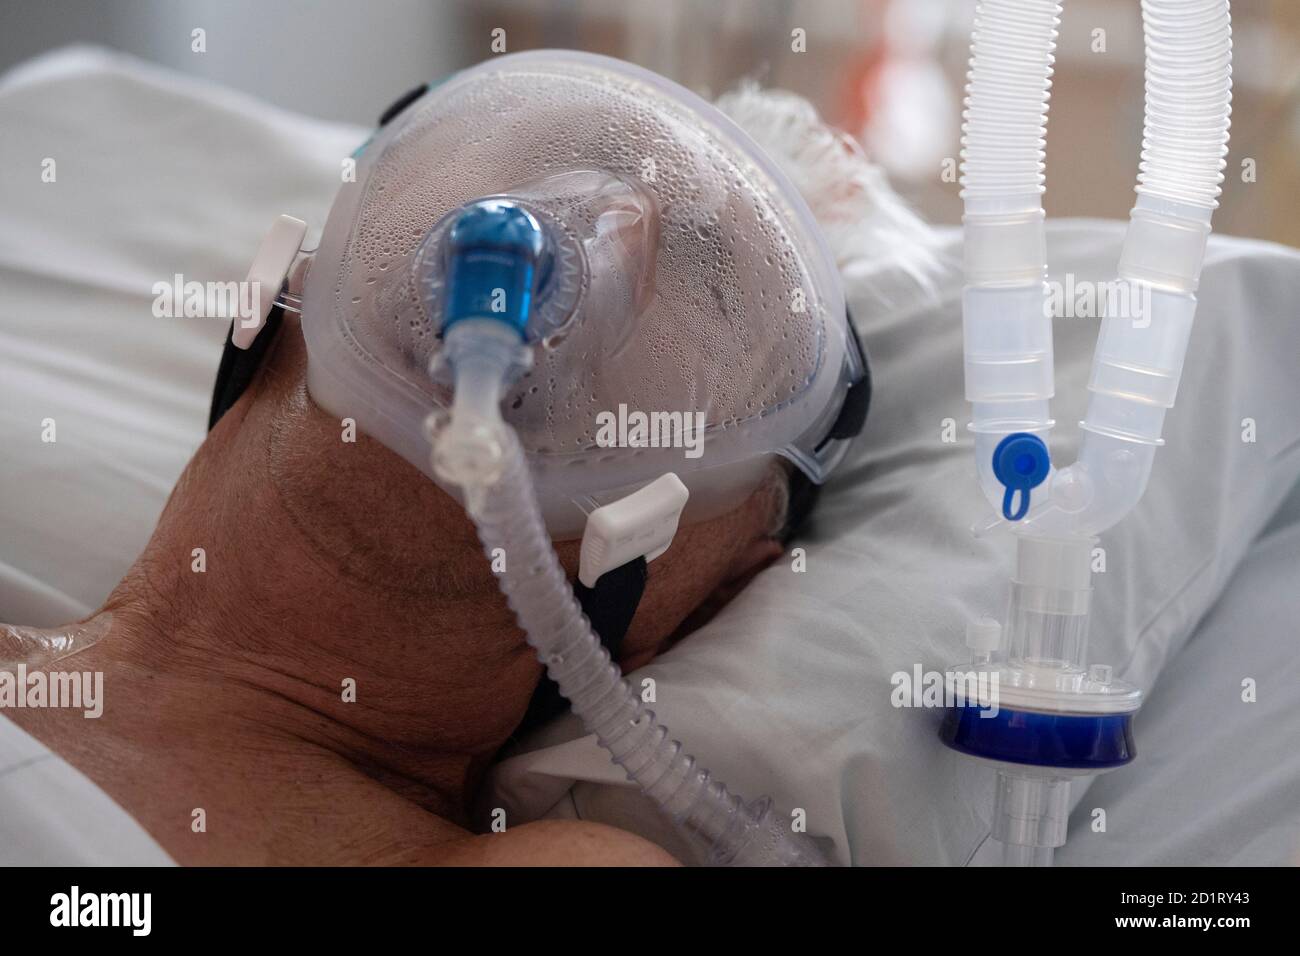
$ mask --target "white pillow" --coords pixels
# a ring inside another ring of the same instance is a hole
[[[212,386],[228,323],[212,319],[154,318],[152,286],[181,272],[188,281],[243,279],[260,240],[277,214],[288,211],[319,227],[340,182],[341,162],[365,137],[361,129],[305,119],[212,85],[95,48],[79,47],[48,54],[5,74],[0,86],[0,274],[5,292],[0,298],[0,439],[0,621],[51,626],[79,618],[98,606],[142,550],[176,479],[204,436]],[[54,182],[41,180],[47,158],[53,161]],[[55,442],[44,440],[52,419]]]
[[[795,574],[788,558],[763,573],[710,624],[632,676],[655,678],[658,715],[704,766],[747,798],[769,793],[784,810],[805,809],[810,832],[830,839],[839,863],[964,864],[987,838],[992,796],[992,773],[944,748],[936,737],[941,712],[890,706],[890,676],[898,671],[939,670],[964,658],[964,623],[975,615],[1003,616],[1013,550],[1009,534],[974,539],[968,529],[987,510],[977,490],[963,394],[959,270],[953,266],[939,279],[938,304],[909,306],[891,291],[888,278],[850,282],[850,302],[868,348],[875,383],[870,417],[861,442],[826,490],[805,548],[808,571]],[[1300,350],[1300,254],[1271,244],[1215,237],[1210,244],[1197,317],[1177,407],[1170,412],[1149,490],[1134,514],[1102,538],[1107,570],[1096,577],[1089,660],[1113,664],[1117,675],[1148,688],[1190,635],[1300,472],[1300,380],[1294,365]],[[680,842],[643,798],[623,784],[620,773],[570,716],[543,730],[497,769],[483,804],[506,809],[510,822],[549,816],[577,816],[624,826],[685,854]],[[1062,462],[1075,460],[1097,321],[1063,318],[1055,323],[1057,367],[1053,455]],[[1066,220],[1048,224],[1052,279],[1101,280],[1114,277],[1124,225]],[[1114,776],[1144,774],[1142,715],[1135,722],[1139,758]],[[1113,818],[1111,845],[1122,847],[1123,829],[1144,822]],[[960,262],[959,233],[950,232],[943,253],[950,263]],[[940,434],[949,418],[958,424],[956,444],[944,444]],[[1257,441],[1243,442],[1243,419],[1254,420]]]
[[[1221,598],[1214,604],[1187,645],[1164,670],[1141,714],[1139,748],[1152,758],[1140,763],[1133,774],[1115,773],[1099,779],[1073,817],[1068,842],[1056,859],[1061,865],[1103,865],[1118,858],[1126,865],[1156,866],[1257,865],[1300,865],[1300,749],[1293,745],[1300,737],[1300,655],[1297,651],[1295,623],[1300,616],[1300,492],[1299,485],[1249,551]],[[1093,807],[1106,810],[1106,831],[1093,828]],[[1254,700],[1244,700],[1246,679],[1253,681]]]

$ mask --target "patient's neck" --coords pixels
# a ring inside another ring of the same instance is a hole
[[[383,648],[390,643],[493,642],[512,628],[489,608],[470,623],[450,611],[433,619],[438,625],[397,634],[378,632],[324,594],[317,595],[321,615],[295,616],[290,608],[262,607],[263,628],[169,573],[149,573],[161,550],[154,546],[85,631],[103,635],[92,647],[49,665],[44,670],[103,673],[102,717],[87,720],[81,710],[22,710],[7,713],[115,797],[180,862],[249,863],[397,862],[425,847],[464,835],[472,793],[486,764],[519,717],[474,706],[450,666],[444,674],[383,660]],[[256,593],[249,601],[260,605],[268,596]]]
[[[134,584],[121,589],[91,624],[106,627],[99,643],[42,669],[103,673],[102,717],[89,719],[76,709],[8,711],[10,716],[96,782],[129,811],[181,863],[273,863],[390,862],[418,859],[421,850],[464,834],[469,800],[484,763],[500,742],[456,718],[445,689],[412,673],[404,678],[368,664],[361,649],[353,660],[317,647],[312,627],[281,617],[272,631],[251,632],[216,606],[206,609],[165,588],[138,593]],[[488,628],[500,623],[484,619],[476,626]],[[410,639],[437,640],[435,635],[412,635]]]
[[[313,863],[418,860],[428,847],[464,835],[474,793],[487,763],[517,725],[540,673],[467,530],[449,516],[443,533],[400,567],[401,547],[377,560],[362,536],[333,518],[329,499],[313,502],[268,474],[276,455],[245,455],[231,434],[212,436],[184,473],[144,554],[87,628],[106,630],[97,644],[48,666],[50,670],[103,672],[103,716],[93,721],[72,710],[14,711],[7,714],[84,772],[126,808],[181,863]],[[212,475],[213,460],[233,458],[244,467]]]

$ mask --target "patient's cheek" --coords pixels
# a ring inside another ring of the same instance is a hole
[[[749,583],[754,575],[782,554],[782,545],[767,536],[766,530],[770,524],[769,505],[757,491],[737,509],[706,522],[680,528],[669,551],[650,565],[646,591],[617,657],[625,673],[644,665],[691,631],[705,623]]]

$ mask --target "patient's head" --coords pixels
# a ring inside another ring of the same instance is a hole
[[[845,335],[845,305],[835,259],[795,185],[746,133],[693,94],[627,63],[566,52],[529,52],[493,58],[430,89],[382,128],[359,155],[355,180],[342,184],[303,286],[311,395],[319,403],[432,476],[425,420],[430,410],[450,404],[448,381],[428,372],[446,357],[441,329],[449,299],[451,228],[475,203],[502,196],[534,217],[545,238],[526,324],[532,366],[508,385],[502,411],[529,457],[535,488],[551,533],[581,535],[584,514],[576,504],[647,483],[672,470],[691,490],[688,515],[707,519],[735,505],[734,486],[760,484],[761,472],[737,473],[764,455],[784,454],[820,480],[835,444],[822,449],[839,392],[856,372]],[[601,438],[603,418],[625,408],[636,414],[676,415],[706,437],[700,457],[658,443],[613,447]]]
[[[625,670],[643,664],[701,621],[780,553],[792,472],[774,453],[796,460],[809,478],[821,480],[862,420],[846,396],[866,373],[847,326],[836,260],[866,251],[858,232],[844,232],[833,256],[791,182],[741,134],[703,104],[619,67],[520,55],[465,74],[428,94],[366,148],[356,184],[344,184],[306,281],[303,324],[287,318],[249,390],[221,420],[183,474],[144,557],[112,600],[125,618],[149,619],[164,654],[181,653],[298,702],[326,727],[333,748],[381,775],[420,779],[443,796],[442,813],[461,819],[479,771],[519,725],[543,672],[516,625],[461,505],[429,479],[423,419],[440,398],[425,370],[437,346],[436,283],[420,271],[426,240],[457,204],[504,189],[565,226],[559,232],[581,249],[572,321],[543,343],[533,376],[516,383],[504,405],[535,470],[549,469],[543,504],[572,500],[649,480],[680,465],[695,502],[709,497],[715,506],[686,515],[670,549],[649,565],[648,583],[617,657]],[[611,455],[591,444],[591,418],[624,402],[636,408],[706,415],[705,468],[690,475],[678,449]],[[735,115],[782,117],[769,138],[778,145],[795,128],[817,144],[838,198],[830,207],[858,222],[871,218],[870,184],[840,141],[815,119],[752,95],[730,107]],[[576,576],[580,528],[550,523],[569,580]],[[532,137],[534,150],[481,135],[484,122],[499,123],[504,137]],[[576,126],[584,96],[602,105],[601,123]],[[486,120],[480,105],[499,93],[501,109]],[[698,475],[727,476],[700,496]],[[206,572],[190,570],[195,548],[206,551]],[[355,681],[355,704],[341,701],[340,685]],[[615,461],[624,469],[616,482],[600,470]]]
[[[305,350],[297,320],[287,319],[248,391],[222,418],[182,474],[145,554],[109,603],[125,618],[148,618],[161,654],[202,660],[253,681],[268,679],[324,716],[358,731],[352,739],[383,752],[352,754],[355,760],[383,765],[409,760],[425,773],[431,752],[444,758],[442,788],[462,800],[478,771],[518,726],[542,671],[509,612],[471,524],[458,503],[405,461],[363,434],[345,442],[343,423],[314,404],[305,387]],[[648,661],[684,628],[781,552],[777,536],[785,505],[786,474],[774,464],[771,477],[716,519],[681,526],[671,549],[649,565],[648,583],[619,657],[625,669]],[[570,578],[576,574],[578,541],[555,545]],[[356,680],[356,703],[341,702],[341,681]],[[193,573],[193,551],[203,547],[206,571]],[[442,808],[459,817],[462,806]]]

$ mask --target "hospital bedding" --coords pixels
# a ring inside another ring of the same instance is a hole
[[[4,717],[0,715],[0,866],[120,865],[141,866],[168,865],[173,861],[147,832],[90,779]]]
[[[965,434],[953,445],[940,440],[948,422],[965,423],[957,270],[942,278],[936,302],[907,309],[887,283],[852,283],[848,293],[871,357],[876,389],[866,431],[850,463],[833,478],[805,547],[809,572],[793,573],[789,559],[769,569],[704,629],[634,675],[656,680],[657,712],[714,773],[747,796],[768,792],[781,806],[806,810],[810,831],[829,835],[840,862],[958,864],[988,861],[992,773],[942,747],[936,736],[940,712],[892,707],[890,675],[964,661],[964,621],[975,615],[1001,616],[1015,547],[1007,534],[973,538],[968,529],[986,510],[973,477],[973,457]],[[1210,862],[1202,835],[1220,820],[1225,799],[1287,809],[1291,840],[1258,840],[1236,851],[1237,862],[1278,863],[1297,857],[1300,767],[1285,727],[1241,703],[1239,681],[1252,673],[1161,673],[1180,654],[1300,475],[1300,321],[1300,255],[1269,244],[1220,238],[1211,241],[1179,404],[1170,414],[1147,496],[1124,524],[1102,536],[1106,572],[1096,575],[1089,659],[1114,665],[1116,675],[1151,689],[1152,711],[1136,717],[1137,761],[1107,778],[1080,808],[1088,814],[1103,796],[1148,786],[1156,794],[1173,785],[1179,768],[1195,767],[1201,784],[1171,809],[1145,803],[1146,814],[1109,813],[1107,839],[1063,851],[1093,862]],[[618,776],[570,720],[526,742],[529,752],[502,761],[484,807],[503,806],[513,818],[574,815],[618,824],[684,850]],[[1096,324],[1084,318],[1056,321],[1055,454],[1066,462],[1075,458]],[[1123,232],[1122,223],[1049,222],[1048,247],[1053,282],[1101,280],[1113,276]],[[1217,657],[1295,653],[1296,629],[1267,626],[1295,600],[1300,566],[1283,559],[1277,572],[1291,587],[1252,590],[1263,603],[1256,625],[1197,634],[1203,643],[1229,641]],[[1215,768],[1202,735],[1145,727],[1190,707],[1234,729],[1234,758],[1255,768],[1245,775]],[[1300,686],[1268,681],[1290,713],[1300,707]],[[951,262],[961,260],[955,231],[943,250]],[[1086,780],[1073,788],[1076,803],[1089,791]],[[1237,826],[1255,834],[1248,815]]]
[[[31,624],[58,624],[94,609],[141,549],[178,473],[201,439],[224,326],[211,320],[153,319],[151,285],[178,272],[200,280],[238,278],[274,214],[288,210],[319,228],[339,180],[340,164],[366,132],[303,118],[100,50],[76,49],[50,55],[0,80],[0,272],[6,292],[0,307],[0,619]],[[707,765],[740,792],[800,808],[840,862],[982,863],[988,853],[989,776],[937,744],[938,712],[890,707],[890,674],[961,660],[963,623],[970,614],[1001,614],[1012,550],[1005,534],[973,539],[967,530],[981,511],[964,424],[957,268],[946,269],[932,302],[922,302],[905,279],[873,274],[864,263],[848,289],[872,359],[877,391],[864,440],[830,486],[806,541],[807,573],[779,561],[708,626],[634,676],[656,679],[658,713]],[[1300,693],[1293,657],[1299,547],[1292,525],[1273,517],[1300,473],[1299,255],[1268,244],[1212,239],[1187,369],[1146,500],[1124,525],[1103,537],[1107,572],[1098,576],[1091,656],[1152,690],[1137,724],[1138,762],[1075,792],[1080,804],[1062,863],[1282,862],[1296,855],[1300,761],[1292,754]],[[510,821],[574,815],[617,823],[674,845],[671,836],[591,742],[561,719],[501,764],[483,805],[506,807]],[[1056,455],[1073,459],[1096,323],[1083,318],[1057,321]],[[1114,273],[1122,225],[1059,221],[1048,228],[1054,279],[1106,279]],[[0,716],[0,783],[19,788],[29,818],[40,790],[97,805],[64,772],[37,777],[3,756],[36,745]],[[148,858],[157,846],[100,806],[91,816],[126,841],[86,857]],[[1095,806],[1108,809],[1105,834],[1083,833]],[[1257,704],[1242,704],[1240,680],[1253,675],[1260,684]],[[39,442],[42,419],[56,419],[58,442]],[[41,161],[56,158],[57,182],[40,182]],[[947,234],[949,264],[959,261],[958,235]],[[1256,441],[1242,441],[1243,419],[1254,420]],[[16,817],[0,788],[1,816]],[[41,754],[33,766],[65,766]]]
[[[366,130],[311,121],[100,49],[73,47],[24,64],[0,81],[0,337],[0,620],[49,626],[82,617],[98,606],[141,551],[177,477],[202,438],[226,324],[206,319],[159,319],[151,315],[152,285],[180,273],[201,280],[241,279],[262,235],[279,212],[293,208],[319,227],[340,177],[341,161],[365,138]],[[161,848],[95,784],[0,715],[0,863],[167,863]],[[54,182],[42,183],[43,160],[54,159]],[[45,418],[53,420],[55,442],[40,441]]]
[[[1167,665],[1141,717],[1139,751],[1143,759],[1133,774],[1105,776],[1095,784],[1073,820],[1068,843],[1058,860],[1063,864],[1102,865],[1112,861],[1145,865],[1300,863],[1300,705],[1296,702],[1300,681],[1300,586],[1300,492],[1295,494],[1249,551],[1226,589],[1178,656]],[[1107,830],[1097,834],[1090,827],[1093,807],[1107,808]],[[1133,821],[1147,821],[1135,845],[1124,845]],[[1244,680],[1254,681],[1254,702],[1245,699]]]

